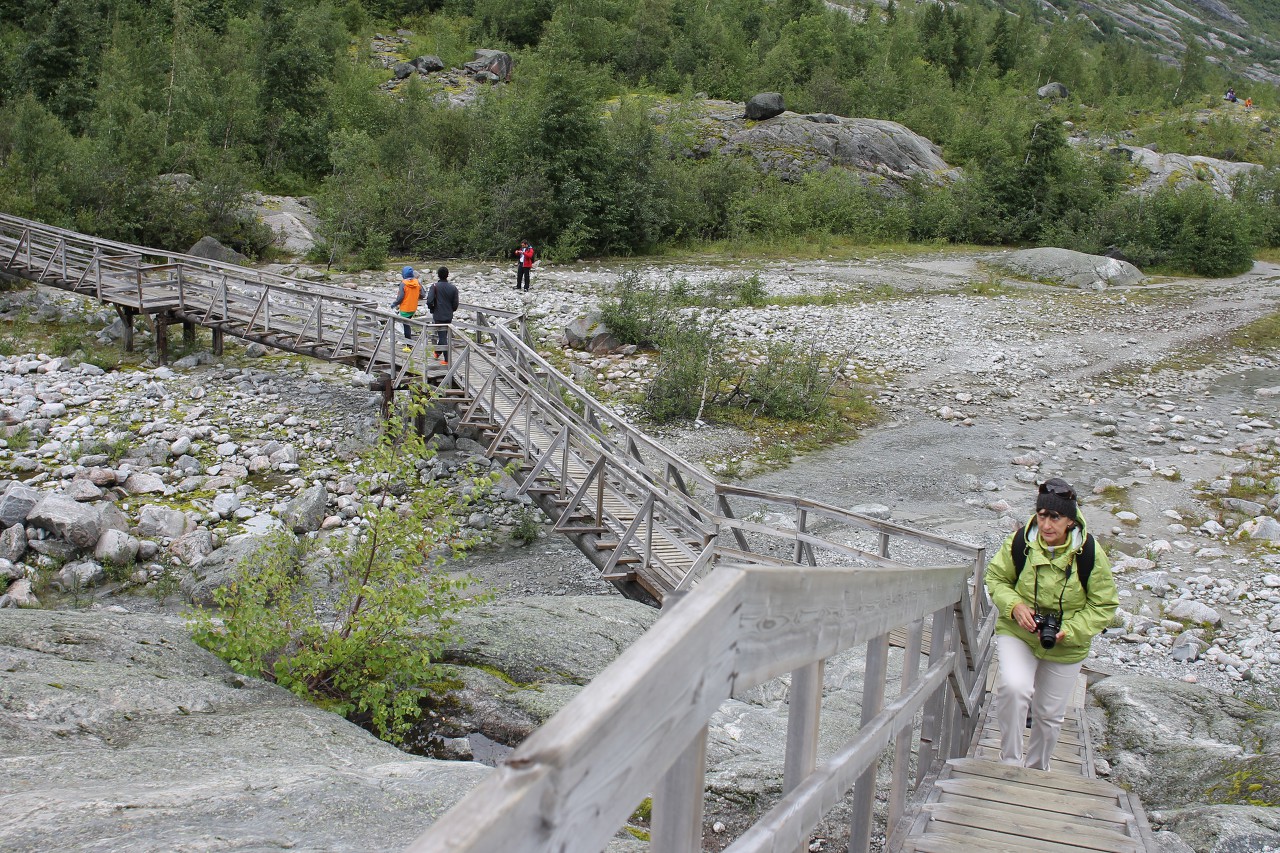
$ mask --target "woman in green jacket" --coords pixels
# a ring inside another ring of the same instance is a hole
[[[1040,484],[1035,513],[1019,533],[1012,534],[986,568],[985,585],[999,613],[996,630],[999,671],[995,707],[1001,730],[1001,762],[1047,770],[1081,666],[1088,654],[1092,639],[1108,626],[1119,602],[1110,563],[1102,548],[1087,533],[1073,486],[1058,477]],[[1025,756],[1022,737],[1029,708],[1033,722]]]

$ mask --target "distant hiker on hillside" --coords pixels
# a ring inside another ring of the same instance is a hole
[[[1238,99],[1233,87],[1229,87],[1223,99],[1229,102],[1234,103],[1238,102]]]
[[[448,280],[449,272],[447,267],[442,266],[437,270],[438,280],[432,284],[427,297],[427,308],[431,311],[433,323],[439,326],[436,330],[435,356],[443,364],[448,364],[448,328],[459,305],[459,293],[455,285]]]
[[[520,248],[516,249],[513,253],[517,261],[517,282],[515,288],[519,292],[523,281],[523,289],[526,293],[529,289],[531,269],[534,263],[535,251],[529,244],[527,240],[521,240]]]
[[[396,298],[392,305],[402,318],[409,319],[415,315],[421,295],[421,286],[412,267],[406,265],[402,271],[402,281]],[[414,337],[411,325],[406,322],[402,324],[406,341],[412,341]]]
[[[998,612],[995,640],[999,659],[998,688],[994,706],[1001,731],[1001,763],[1048,771],[1083,660],[1088,656],[1092,639],[1109,625],[1120,603],[1110,563],[1103,549],[1087,531],[1074,488],[1062,478],[1051,478],[1039,486],[1035,513],[1016,534],[1008,538],[986,568],[985,585]],[[1024,729],[1032,728],[1025,752],[1023,746]]]
[[[1247,97],[1245,100],[1244,107],[1247,110],[1251,110],[1253,107],[1253,103],[1251,97]]]

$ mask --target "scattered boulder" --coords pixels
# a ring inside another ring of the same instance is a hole
[[[213,592],[231,581],[242,562],[257,553],[267,540],[266,536],[243,535],[235,537],[224,546],[213,551],[183,576],[180,585],[181,590],[194,605],[209,607],[215,604]]]
[[[415,58],[412,63],[420,73],[429,73],[443,70],[446,66],[438,56],[432,55],[426,55]]]
[[[785,106],[783,96],[776,92],[755,94],[746,104],[744,117],[749,120],[766,120],[782,114],[785,110]]]
[[[188,566],[196,565],[215,550],[212,534],[207,528],[198,528],[178,538],[169,548],[170,552]]]
[[[475,78],[488,82],[504,82],[509,80],[513,67],[512,57],[504,51],[485,49],[477,49],[473,60],[464,65],[464,69]]]
[[[159,494],[164,492],[165,486],[163,479],[156,475],[144,472],[137,472],[129,475],[123,484],[124,490],[131,495],[150,494]]]
[[[1016,276],[1085,288],[1103,289],[1107,286],[1130,286],[1144,281],[1144,274],[1131,264],[1115,259],[1057,248],[1037,248],[1017,251],[998,257],[988,262]]]
[[[576,318],[565,327],[565,335],[570,346],[600,355],[611,353],[623,346],[612,334],[598,312],[592,311],[584,318]]]
[[[1192,599],[1185,599],[1172,602],[1165,613],[1169,618],[1195,624],[1220,624],[1222,616],[1215,610],[1202,602]]]
[[[692,152],[695,157],[716,153],[749,155],[761,169],[787,180],[799,180],[806,172],[837,167],[860,173],[868,184],[887,192],[896,190],[917,176],[950,181],[958,174],[942,158],[940,149],[930,141],[895,122],[861,118],[845,118],[823,114],[820,120],[786,111],[767,121],[754,122],[743,118],[740,107],[732,102],[705,101],[700,122],[700,142]]]
[[[1050,82],[1038,88],[1037,93],[1038,97],[1042,99],[1064,99],[1069,97],[1069,90],[1065,85],[1059,82]]]
[[[155,505],[148,505],[143,507],[136,530],[138,535],[147,538],[163,538],[176,539],[184,535],[193,524],[184,512]]]
[[[289,504],[284,520],[286,527],[299,534],[313,532],[319,529],[324,519],[328,495],[324,485],[316,484],[306,490]]]
[[[417,70],[416,66],[409,62],[397,62],[392,67],[392,71],[394,78],[398,80],[407,78]]]
[[[108,564],[120,566],[132,564],[137,557],[140,545],[139,540],[126,532],[113,529],[104,530],[93,552],[95,559]]]
[[[0,531],[0,558],[16,563],[22,560],[27,550],[27,539],[23,524],[15,524]]]
[[[57,574],[53,582],[55,587],[62,591],[71,591],[81,589],[87,589],[100,583],[105,579],[105,571],[99,563],[92,561],[85,561],[66,564]]]
[[[10,482],[0,497],[0,525],[7,527],[23,522],[43,496],[41,492],[17,482]]]
[[[194,257],[206,259],[222,263],[242,265],[250,263],[249,258],[236,251],[225,246],[211,236],[204,236],[189,249],[186,254]]]
[[[43,499],[32,509],[27,518],[29,524],[47,531],[75,548],[85,550],[92,549],[98,542],[102,529],[100,513],[94,508],[60,495],[49,495]]]
[[[0,609],[7,608],[17,608],[32,609],[40,607],[40,602],[33,592],[31,583],[29,579],[21,578],[10,584],[4,595],[0,595]]]

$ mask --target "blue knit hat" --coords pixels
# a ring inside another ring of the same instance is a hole
[[[402,277],[406,279],[410,279],[414,277],[414,272],[413,268],[409,266],[405,266],[402,271]]]

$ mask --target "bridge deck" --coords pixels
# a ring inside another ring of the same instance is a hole
[[[1141,853],[1155,848],[1141,803],[1119,787],[1094,777],[1092,747],[1084,714],[1085,678],[1081,676],[1048,772],[1006,765],[999,762],[1000,730],[988,703],[968,758],[951,759],[943,766],[915,810],[902,820],[887,848],[898,853],[964,853],[968,851],[1055,853]]]

